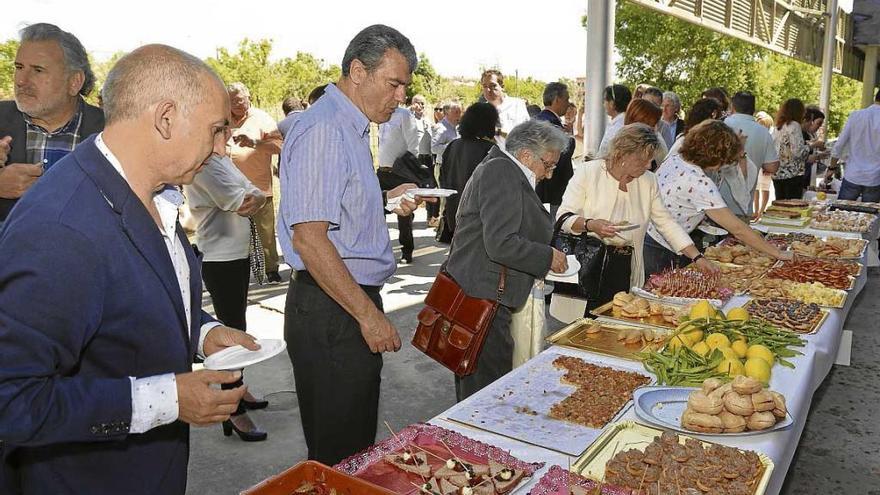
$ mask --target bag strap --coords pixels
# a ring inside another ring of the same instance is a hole
[[[551,239],[556,238],[559,234],[561,230],[562,226],[567,219],[575,215],[575,212],[566,212],[558,218],[554,225],[553,233]]]

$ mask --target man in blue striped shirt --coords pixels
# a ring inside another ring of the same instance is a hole
[[[370,147],[369,124],[387,122],[402,102],[418,58],[410,41],[395,29],[375,24],[358,33],[345,51],[340,81],[327,86],[325,94],[296,120],[285,138],[280,175],[282,195],[277,232],[287,261],[298,273],[290,285],[285,310],[285,337],[293,367],[302,422],[310,458],[331,465],[371,445],[375,439],[383,352],[396,351],[401,347],[398,332],[383,313],[380,288],[396,269],[384,212],[385,199],[374,170]],[[404,199],[394,212],[408,216],[418,204]],[[415,184],[406,184],[386,193],[388,198],[397,198]]]

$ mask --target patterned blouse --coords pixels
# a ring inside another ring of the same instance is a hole
[[[780,162],[779,168],[773,178],[776,180],[782,180],[799,176],[804,174],[806,161],[810,151],[803,138],[801,126],[795,122],[789,122],[780,129],[773,127],[771,131]]]

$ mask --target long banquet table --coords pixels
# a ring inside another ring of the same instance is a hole
[[[774,366],[769,388],[785,395],[788,409],[794,420],[793,426],[785,430],[750,436],[726,437],[693,435],[710,441],[764,453],[772,459],[774,467],[770,481],[765,493],[775,495],[780,491],[798,445],[809,411],[813,395],[829,372],[836,359],[845,320],[867,279],[867,259],[870,253],[866,253],[861,260],[866,266],[856,280],[854,288],[850,290],[844,308],[830,310],[828,317],[815,334],[805,335],[806,345],[799,349],[804,354],[789,360],[796,366],[794,370],[781,366]],[[489,391],[484,390],[438,415],[429,422],[461,433],[475,439],[510,451],[513,455],[530,462],[546,462],[545,467],[530,480],[526,487],[533,486],[550,467],[555,464],[566,468],[575,462],[575,457],[456,422],[446,419],[454,413],[474,409],[474,404],[481,401]],[[640,363],[574,349],[553,346],[543,352],[554,352],[601,361],[609,365],[641,369]],[[737,296],[728,301],[722,309],[727,310],[741,306],[750,299],[746,296]],[[631,407],[620,419],[624,420],[637,420],[635,413]],[[522,488],[516,493],[527,493],[528,488]],[[840,234],[824,232],[824,236]],[[876,233],[876,222],[872,232]]]

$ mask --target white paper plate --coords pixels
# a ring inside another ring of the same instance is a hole
[[[574,255],[567,255],[566,257],[568,265],[568,269],[563,273],[558,273],[550,271],[544,280],[573,283],[578,283],[578,275],[581,265]]]
[[[423,197],[436,197],[443,198],[448,197],[452,195],[457,194],[457,190],[450,189],[434,188],[414,188],[406,191],[406,195],[412,197],[418,196]]]
[[[238,345],[227,348],[208,356],[204,362],[204,368],[212,370],[237,370],[269,359],[277,355],[286,349],[286,344],[284,340],[280,339],[257,339],[257,343],[261,346],[259,350],[253,351],[246,349],[242,346]]]
[[[624,224],[626,225],[615,226],[618,232],[624,232],[637,229],[641,226],[638,224]]]

